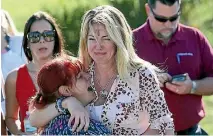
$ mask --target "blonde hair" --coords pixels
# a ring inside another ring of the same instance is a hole
[[[151,66],[149,63],[139,58],[134,49],[133,44],[132,31],[123,14],[117,9],[111,6],[100,6],[86,12],[83,18],[81,26],[80,40],[79,47],[79,57],[84,65],[85,69],[87,69],[92,61],[92,59],[89,54],[87,48],[87,39],[89,31],[90,26],[95,23],[100,23],[104,25],[107,31],[110,38],[115,44],[117,48],[116,57],[116,62],[118,73],[121,78],[125,78],[128,74],[128,70],[133,68],[137,68],[140,66],[144,65]]]
[[[1,26],[4,30],[6,34],[13,36],[17,35],[18,32],[12,19],[8,12],[2,9],[1,10]]]

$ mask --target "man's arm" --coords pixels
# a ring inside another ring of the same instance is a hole
[[[212,95],[213,93],[213,49],[208,40],[198,29],[196,32],[195,38],[200,46],[200,50],[202,66],[202,73],[199,74],[204,78],[196,80],[198,79],[192,80],[195,82],[196,86],[195,90],[191,92],[193,92],[193,94],[198,95]],[[187,74],[187,78],[186,81],[182,82],[172,82],[172,84],[168,82],[165,85],[166,88],[175,93],[180,94],[188,94],[190,93],[192,88],[193,88],[193,83],[189,76]]]
[[[201,80],[197,80],[195,81],[197,86],[195,91],[194,94],[199,95],[213,95],[213,77],[207,77]]]
[[[187,74],[187,79],[184,81],[175,81],[171,83],[169,82],[166,83],[165,86],[167,89],[175,93],[182,95],[187,94],[191,94],[191,89],[192,91],[193,85],[192,80],[190,79],[188,75]],[[200,80],[195,80],[194,82],[196,83],[196,87],[192,94],[199,95],[212,95],[213,93],[213,77],[208,77],[204,78]]]

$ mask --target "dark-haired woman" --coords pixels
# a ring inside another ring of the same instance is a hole
[[[32,15],[25,24],[23,41],[22,45],[29,64],[24,65],[13,71],[9,74],[6,80],[5,86],[6,102],[6,124],[10,132],[15,135],[20,134],[30,134],[24,131],[24,119],[28,110],[28,105],[27,103],[29,98],[35,94],[37,90],[37,85],[35,80],[37,73],[43,65],[57,55],[62,55],[63,51],[64,41],[60,30],[53,17],[48,14],[44,12],[39,11]]]

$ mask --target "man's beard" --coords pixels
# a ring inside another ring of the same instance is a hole
[[[173,33],[173,32],[166,33],[162,33],[158,32],[156,35],[157,38],[162,40],[166,40],[170,39]]]

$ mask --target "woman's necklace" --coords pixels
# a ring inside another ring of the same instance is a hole
[[[95,77],[97,85],[99,86],[101,90],[100,89],[100,94],[101,98],[106,99],[108,95],[109,91],[108,93],[107,89],[110,84],[111,82],[112,84],[112,80],[113,82],[116,77],[114,74],[108,81],[104,87],[102,87],[98,79],[96,78]]]

